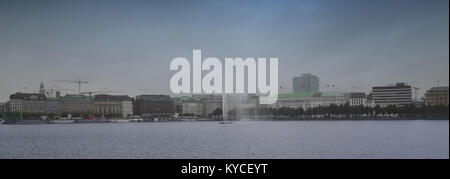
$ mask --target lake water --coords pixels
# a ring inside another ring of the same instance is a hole
[[[180,122],[101,124],[65,124],[43,125],[0,125],[0,158],[449,158],[449,121],[429,121],[415,120],[413,121],[265,121],[235,122],[231,124],[220,124],[216,122]]]

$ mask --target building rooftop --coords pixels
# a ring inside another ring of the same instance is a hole
[[[198,102],[202,101],[202,99],[197,97],[192,97],[185,96],[181,97],[172,97],[172,100],[177,102],[192,101]]]
[[[449,87],[434,87],[430,89],[426,92],[432,92],[443,91],[447,91],[448,92],[449,91]]]
[[[63,97],[61,98],[64,100],[89,100],[89,97],[81,94],[67,94]]]
[[[171,101],[173,100],[169,97],[171,96],[165,95],[138,95],[140,96],[136,96],[136,101],[141,101],[139,100],[148,101]]]
[[[411,86],[406,83],[395,83],[397,84],[393,84],[382,86],[377,86],[371,87],[374,89],[393,89],[401,87],[411,88]]]
[[[14,99],[31,100],[45,100],[46,98],[47,97],[43,94],[33,93],[23,93],[19,92],[17,93],[16,93],[12,95],[10,95],[10,99]]]
[[[350,93],[350,98],[366,98],[366,94],[365,93],[355,92],[354,93]]]
[[[134,100],[127,95],[112,95],[102,94],[98,94],[100,95],[95,95],[94,97],[94,101],[131,101]]]
[[[280,99],[287,98],[305,98],[322,97],[342,97],[345,95],[341,92],[330,91],[328,92],[313,92],[295,93],[284,93],[278,94],[278,98]]]
[[[321,92],[322,97],[342,97],[345,95],[341,92],[332,91],[328,92]]]

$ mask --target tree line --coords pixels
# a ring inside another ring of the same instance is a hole
[[[290,108],[286,107],[280,108],[257,108],[249,109],[247,115],[252,116],[256,115],[269,116],[278,116],[304,118],[326,117],[347,118],[354,118],[377,117],[427,117],[448,116],[449,112],[449,108],[448,105],[425,106],[417,106],[413,104],[402,106],[390,105],[383,107],[377,105],[373,107],[367,106],[350,106],[348,103],[343,105],[337,105],[333,104],[329,106],[320,106],[318,107],[305,109],[301,108]],[[228,116],[236,116],[236,110],[232,110],[228,112]]]

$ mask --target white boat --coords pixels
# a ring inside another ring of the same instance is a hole
[[[53,120],[52,123],[55,124],[67,124],[74,123],[74,120]]]
[[[120,123],[128,123],[132,120],[128,119],[116,119],[115,122]]]

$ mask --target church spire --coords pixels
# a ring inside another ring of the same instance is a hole
[[[45,88],[43,83],[41,80],[39,91],[40,94],[45,94]]]

